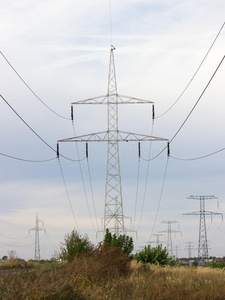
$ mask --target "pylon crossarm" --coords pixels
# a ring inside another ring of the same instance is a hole
[[[108,105],[106,104],[115,104],[115,102],[113,101],[111,101],[107,98],[113,97],[117,97],[118,99],[117,105],[118,104],[153,104],[155,103],[151,101],[138,98],[132,97],[127,96],[114,93],[110,93],[102,96],[99,96],[78,101],[70,103],[73,105],[81,104],[79,105],[86,104],[93,105],[93,104],[97,105],[102,104]]]
[[[109,132],[107,131],[100,132],[89,134],[78,136],[73,137],[59,140],[56,142],[116,142],[143,141],[168,141],[168,139],[152,136],[122,131],[110,130],[110,133],[112,136],[109,140],[108,134]],[[115,135],[112,134],[114,131]]]
[[[221,213],[219,213],[207,211],[202,212],[206,215],[212,215],[210,216],[215,215],[222,215],[223,217],[223,214]],[[185,215],[201,215],[202,213],[198,211],[194,212],[193,212],[182,214]]]

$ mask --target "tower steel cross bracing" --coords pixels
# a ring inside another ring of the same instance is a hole
[[[199,215],[200,217],[199,230],[198,250],[198,258],[201,259],[208,259],[208,244],[207,237],[206,224],[205,217],[206,215],[210,215],[211,217],[214,215],[222,215],[222,219],[223,218],[223,214],[221,213],[212,212],[208,211],[205,210],[205,200],[214,199],[219,199],[213,195],[207,196],[194,196],[192,195],[187,198],[188,199],[200,200],[200,211],[190,213],[186,213],[183,215]]]
[[[160,223],[164,223],[168,225],[168,229],[165,231],[161,231],[159,232],[166,233],[167,233],[167,249],[169,256],[173,257],[173,250],[172,237],[172,233],[181,233],[181,231],[172,230],[171,227],[172,224],[179,223],[176,221],[163,221]]]
[[[39,231],[40,231],[44,230],[46,234],[46,230],[44,228],[40,228],[39,225],[39,223],[41,223],[43,227],[44,226],[44,222],[39,219],[38,218],[38,214],[36,214],[36,226],[28,231],[30,235],[30,231],[34,230],[35,232],[35,249],[34,260],[38,260],[39,262],[40,258],[40,246],[39,235]]]
[[[83,104],[95,105],[98,104],[107,105],[107,131],[98,132],[75,137],[58,140],[57,148],[59,153],[59,143],[64,142],[86,142],[86,146],[88,142],[108,142],[107,153],[106,180],[105,185],[105,198],[104,219],[103,232],[107,228],[118,236],[118,235],[127,231],[124,224],[124,220],[123,203],[119,153],[119,142],[125,142],[134,141],[138,142],[143,141],[168,141],[168,139],[140,134],[129,132],[120,131],[118,128],[118,105],[127,104],[153,104],[152,101],[145,100],[118,94],[117,89],[116,74],[115,70],[114,53],[115,48],[111,45],[109,67],[107,95],[87,99],[80,101],[72,102],[71,107],[71,117],[73,121],[73,109],[74,105]],[[153,107],[153,118],[154,116],[154,105]]]

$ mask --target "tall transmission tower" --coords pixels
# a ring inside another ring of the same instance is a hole
[[[205,200],[214,199],[219,199],[213,195],[207,196],[196,196],[190,195],[192,196],[187,197],[187,199],[192,199],[201,201],[200,202],[200,210],[196,212],[186,213],[183,215],[199,215],[200,217],[199,230],[198,252],[198,258],[201,259],[208,259],[208,244],[207,237],[206,224],[205,217],[206,215],[210,215],[212,219],[213,214],[214,215],[222,215],[222,219],[223,218],[223,214],[221,213],[212,212],[208,211],[205,210]]]
[[[35,249],[34,260],[38,260],[39,262],[40,258],[40,246],[39,235],[39,231],[40,231],[44,230],[46,234],[46,230],[44,228],[40,228],[39,225],[39,223],[41,223],[43,227],[44,226],[44,222],[39,219],[38,218],[38,214],[36,214],[36,226],[28,231],[30,235],[30,231],[34,230],[35,232]]]
[[[57,152],[59,156],[59,142],[86,142],[86,154],[87,156],[88,142],[107,142],[108,146],[107,151],[107,162],[106,171],[105,194],[104,223],[103,232],[107,228],[118,236],[118,235],[127,231],[125,227],[124,220],[123,204],[122,189],[120,169],[119,146],[118,142],[126,142],[135,141],[139,143],[142,141],[168,141],[167,139],[129,132],[120,131],[118,128],[118,105],[123,104],[154,104],[150,101],[126,96],[118,94],[117,89],[116,74],[115,70],[114,53],[115,47],[111,45],[109,67],[107,95],[96,97],[74,102],[71,105],[71,118],[73,122],[73,107],[78,104],[82,104],[97,105],[95,104],[107,105],[107,131],[105,131],[78,136],[57,141]],[[154,117],[154,105],[153,107],[153,119]]]
[[[176,221],[163,221],[160,223],[164,223],[168,225],[168,229],[165,231],[161,231],[159,232],[163,232],[167,233],[167,251],[169,255],[170,256],[172,257],[173,256],[173,252],[172,237],[172,233],[181,233],[181,231],[172,230],[171,227],[172,224],[179,223]]]

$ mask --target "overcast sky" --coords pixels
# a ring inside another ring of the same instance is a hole
[[[80,167],[78,163],[60,159],[67,190],[66,191],[56,154],[49,146],[56,150],[57,140],[73,136],[73,129],[70,117],[70,106],[72,102],[106,94],[109,63],[110,45],[114,44],[118,93],[154,101],[156,119],[152,128],[151,107],[139,105],[119,107],[119,126],[121,130],[158,136],[171,140],[199,98],[223,57],[225,52],[224,1],[132,0],[99,0],[95,1],[65,0],[26,1],[0,0],[0,88],[0,93],[9,104],[0,99],[0,165],[0,258],[10,250],[15,250],[19,257],[28,259],[34,256],[35,231],[27,232],[35,226],[36,213],[43,220],[47,234],[40,232],[41,258],[50,258],[59,248],[65,234],[76,228],[83,234],[87,233],[93,243],[97,244],[96,231],[102,230],[101,221],[104,214],[104,199],[107,144],[89,145],[89,165],[91,176],[90,182],[87,161],[83,160]],[[165,151],[148,164],[149,143],[141,143],[142,155],[137,192],[138,146],[133,143],[120,144],[120,156],[125,216],[133,219],[138,239],[134,241],[136,250],[145,245],[151,234],[168,229],[161,221],[178,221],[171,229],[183,232],[173,235],[173,244],[180,246],[179,257],[189,255],[184,249],[188,242],[193,242],[193,247],[197,248],[199,225],[199,216],[183,216],[187,212],[199,211],[199,201],[186,199],[190,195],[214,195],[220,200],[206,200],[206,210],[218,213],[225,213],[224,181],[225,151],[199,160],[177,160],[173,158],[190,159],[207,155],[225,147],[224,136],[225,95],[224,86],[225,62],[223,62],[189,118],[170,145],[171,156],[167,166],[167,155]],[[106,106],[75,106],[74,116],[76,135],[106,130],[107,126]],[[225,225],[219,216],[206,218],[210,255],[225,256]],[[61,147],[64,154],[74,160],[78,158],[75,146],[66,144]],[[162,142],[151,144],[151,156],[157,155],[166,145]],[[178,102],[167,112],[187,86],[212,45],[215,42],[199,70]],[[51,110],[46,107],[28,88],[20,79],[11,66],[16,70],[26,83]],[[85,157],[85,145],[79,144],[79,158]],[[10,158],[4,155],[40,162],[31,162]],[[130,220],[126,219],[126,228],[131,230]],[[26,126],[11,108],[31,127]],[[163,191],[162,188],[166,165],[167,169]],[[48,145],[35,135],[34,130]],[[197,255],[197,250],[193,250],[193,255]],[[76,218],[75,222],[70,204]],[[92,198],[91,183],[93,188]]]

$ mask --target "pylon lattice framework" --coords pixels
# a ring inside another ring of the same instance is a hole
[[[42,223],[42,226],[44,226],[44,222],[39,219],[38,218],[38,214],[36,214],[36,226],[28,231],[30,235],[30,231],[34,230],[35,232],[35,249],[34,260],[38,260],[39,262],[40,258],[40,246],[39,235],[39,231],[44,230],[46,234],[46,230],[44,228],[40,228],[39,225],[39,223]]]
[[[164,231],[159,231],[162,232],[167,233],[167,251],[170,257],[171,256],[172,258],[173,254],[173,250],[172,237],[172,233],[181,233],[181,231],[176,231],[171,229],[171,225],[179,222],[175,221],[162,221],[161,223],[169,224],[168,225],[168,230]]]
[[[222,217],[223,217],[222,213],[211,212],[209,211],[205,211],[205,200],[214,199],[219,199],[213,195],[207,196],[195,196],[191,195],[191,196],[186,199],[190,199],[199,200],[200,202],[200,211],[190,213],[186,213],[183,215],[199,215],[200,217],[199,230],[198,250],[198,258],[207,259],[208,259],[208,244],[207,237],[206,224],[205,217],[206,215],[210,215],[211,217],[214,215],[222,215]]]
[[[115,48],[111,45],[108,81],[108,86],[107,95],[87,99],[87,100],[72,102],[71,107],[71,117],[73,121],[73,105],[82,104],[89,104],[93,105],[98,104],[103,104],[107,105],[107,131],[94,133],[58,140],[58,143],[63,142],[108,142],[107,155],[106,180],[105,187],[105,198],[104,221],[104,232],[107,228],[112,232],[114,232],[117,236],[126,232],[124,221],[122,189],[120,169],[119,148],[118,142],[127,141],[125,142],[134,141],[168,141],[167,139],[128,132],[118,130],[118,104],[153,104],[153,102],[151,101],[120,95],[117,92],[116,72],[115,71],[114,52]]]

